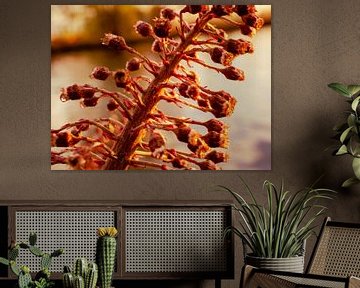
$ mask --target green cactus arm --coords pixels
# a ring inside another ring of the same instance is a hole
[[[29,274],[30,272],[30,268],[28,266],[24,265],[25,266],[22,266],[20,270],[21,270],[22,273]]]
[[[62,249],[58,249],[51,253],[51,257],[57,257],[63,254],[64,253],[64,249],[60,248]]]
[[[10,261],[11,260],[15,261],[19,254],[19,247],[17,244],[16,246],[8,251],[8,256]]]
[[[35,232],[31,232],[29,236],[29,243],[31,246],[35,246],[37,241],[37,234]]]
[[[89,263],[88,268],[85,279],[85,288],[95,288],[98,278],[98,268],[96,263],[91,263],[93,262]]]
[[[19,273],[18,284],[19,288],[29,288],[32,283],[32,279],[30,274],[23,271],[21,271],[20,275]]]
[[[4,265],[7,265],[7,267],[10,263],[8,259],[1,257],[0,258],[0,263]]]
[[[45,252],[41,251],[41,249],[36,246],[31,246],[30,245],[29,250],[32,254],[36,256],[41,257],[45,254],[43,253]]]
[[[21,242],[20,244],[19,242],[19,247],[23,249],[28,249],[30,246],[27,244],[23,242]]]
[[[63,269],[63,273],[71,273],[71,268],[67,265],[65,265]]]
[[[46,253],[41,257],[41,264],[40,262],[41,269],[49,269],[52,261],[52,258],[50,254]]]
[[[75,275],[80,276],[82,276],[85,280],[86,271],[88,267],[88,263],[86,258],[78,258],[75,262],[74,273]]]
[[[62,278],[63,286],[65,288],[74,288],[74,277],[72,273],[64,273]]]
[[[77,276],[74,277],[74,288],[85,288],[85,285],[84,280],[82,276],[77,275]]]
[[[21,272],[20,268],[17,266],[16,262],[12,260],[12,261],[9,262],[10,264],[11,271],[17,276],[19,276],[20,272]]]

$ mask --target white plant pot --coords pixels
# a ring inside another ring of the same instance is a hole
[[[286,258],[269,258],[257,257],[249,255],[245,255],[245,264],[253,266],[259,268],[272,270],[277,271],[295,272],[299,273],[303,273],[304,271],[304,256],[297,256]]]

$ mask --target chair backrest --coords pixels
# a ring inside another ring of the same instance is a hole
[[[337,276],[353,276],[360,277],[360,224],[351,223],[333,222],[330,218],[326,218],[322,228],[312,256],[307,269],[307,273],[322,275]]]

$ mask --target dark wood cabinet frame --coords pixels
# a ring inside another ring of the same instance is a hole
[[[49,202],[43,201],[10,201],[6,202],[0,202],[0,223],[1,227],[0,236],[0,248],[1,256],[5,256],[4,253],[11,241],[15,239],[15,215],[16,211],[89,211],[115,211],[115,225],[118,229],[120,233],[118,240],[118,249],[116,270],[114,274],[114,279],[121,280],[160,280],[183,279],[189,280],[216,279],[216,287],[220,287],[220,279],[234,279],[234,236],[232,235],[226,239],[226,255],[227,267],[226,271],[213,272],[170,272],[155,273],[149,272],[143,273],[125,272],[125,259],[126,255],[125,246],[125,215],[126,211],[142,210],[193,210],[201,210],[224,211],[227,221],[226,226],[233,225],[234,212],[231,207],[231,203],[227,203],[222,201],[178,201],[174,202],[164,201],[149,201],[145,202],[133,201],[120,202],[120,201],[107,202],[95,201],[53,201]],[[8,269],[4,273],[4,269],[0,269],[0,279],[7,280],[15,278],[15,275]],[[61,273],[53,273],[53,279],[61,279]],[[7,236],[3,233],[5,223],[7,223],[8,229]]]

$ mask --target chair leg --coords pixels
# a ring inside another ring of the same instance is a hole
[[[240,288],[272,288],[276,287],[289,288],[295,288],[296,284],[283,279],[277,277],[270,274],[258,272],[256,271],[257,269],[251,266],[247,265],[243,267],[241,279],[240,284]]]
[[[215,288],[221,288],[221,279],[220,278],[216,278],[215,281]]]
[[[251,276],[253,273],[254,267],[248,265],[244,265],[244,268],[243,266],[241,276],[239,288],[246,288],[249,284],[251,277]]]

